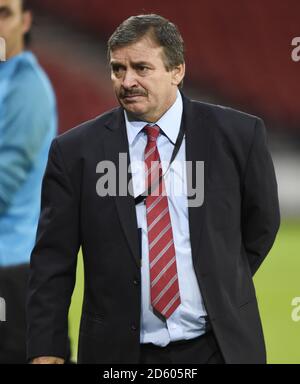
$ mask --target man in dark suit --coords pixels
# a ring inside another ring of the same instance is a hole
[[[28,359],[36,363],[63,363],[66,354],[68,309],[75,282],[77,254],[81,245],[84,259],[85,288],[80,328],[78,362],[87,363],[265,363],[266,357],[263,335],[252,278],[271,248],[279,226],[279,212],[276,181],[272,161],[266,145],[265,129],[261,119],[231,109],[189,100],[179,92],[185,73],[183,41],[175,25],[157,15],[142,15],[130,18],[121,24],[110,38],[108,48],[113,86],[121,106],[64,134],[53,141],[43,185],[41,215],[36,244],[32,254],[28,304]],[[129,188],[124,192],[124,179],[129,165]],[[177,193],[171,186],[182,186],[182,193]]]

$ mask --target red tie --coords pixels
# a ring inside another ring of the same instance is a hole
[[[160,130],[159,126],[151,126],[147,125],[144,129],[147,135],[148,139],[147,145],[145,151],[146,179],[146,190],[151,186],[156,185],[146,199],[146,210],[148,233],[149,253],[151,296],[151,303],[154,309],[165,318],[169,318],[171,315],[180,304],[180,298],[175,251],[172,229],[168,205],[168,199],[165,192],[165,186],[163,177],[158,185],[157,183],[162,172],[161,163],[159,154],[156,143]]]

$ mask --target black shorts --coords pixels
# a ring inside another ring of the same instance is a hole
[[[0,322],[0,364],[27,364],[26,347],[26,306],[29,271],[29,264],[23,264],[17,266],[0,268],[0,296],[5,300],[6,308],[6,322]],[[71,354],[69,341],[67,351],[66,362],[67,364],[71,363],[70,358]]]
[[[10,267],[0,267],[0,296],[5,300],[6,312],[6,322],[0,322],[0,364],[7,363],[26,363],[26,321],[25,308],[28,278],[29,274],[29,265],[26,264]]]

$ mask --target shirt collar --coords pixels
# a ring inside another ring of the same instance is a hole
[[[9,75],[11,71],[13,71],[16,66],[19,62],[25,60],[32,61],[35,59],[34,58],[33,54],[29,51],[22,51],[22,52],[14,56],[8,60],[0,63],[0,72],[3,77],[4,75],[4,77]]]
[[[171,142],[175,144],[180,128],[182,116],[183,108],[183,103],[181,94],[178,89],[176,100],[174,103],[156,123],[150,125],[158,125]],[[131,145],[143,128],[149,123],[142,121],[129,121],[126,111],[124,109],[125,120],[126,126],[129,145]]]

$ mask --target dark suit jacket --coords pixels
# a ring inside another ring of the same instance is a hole
[[[141,281],[139,240],[134,200],[132,196],[99,197],[95,189],[100,176],[95,172],[99,161],[110,160],[118,164],[119,153],[128,153],[128,144],[122,108],[117,108],[64,134],[53,141],[42,189],[42,208],[36,244],[32,254],[28,302],[28,358],[46,355],[64,357],[66,353],[68,311],[75,280],[77,255],[81,245],[83,250],[85,283],[79,342],[78,361],[84,363],[138,363],[140,346]],[[273,244],[280,222],[276,180],[272,161],[266,145],[265,129],[261,119],[227,108],[184,99],[183,123],[186,130],[186,160],[205,162],[205,190],[204,205],[197,207],[189,208],[189,227],[194,268],[212,327],[226,363],[264,363],[266,359],[263,335],[252,277],[263,261]]]

